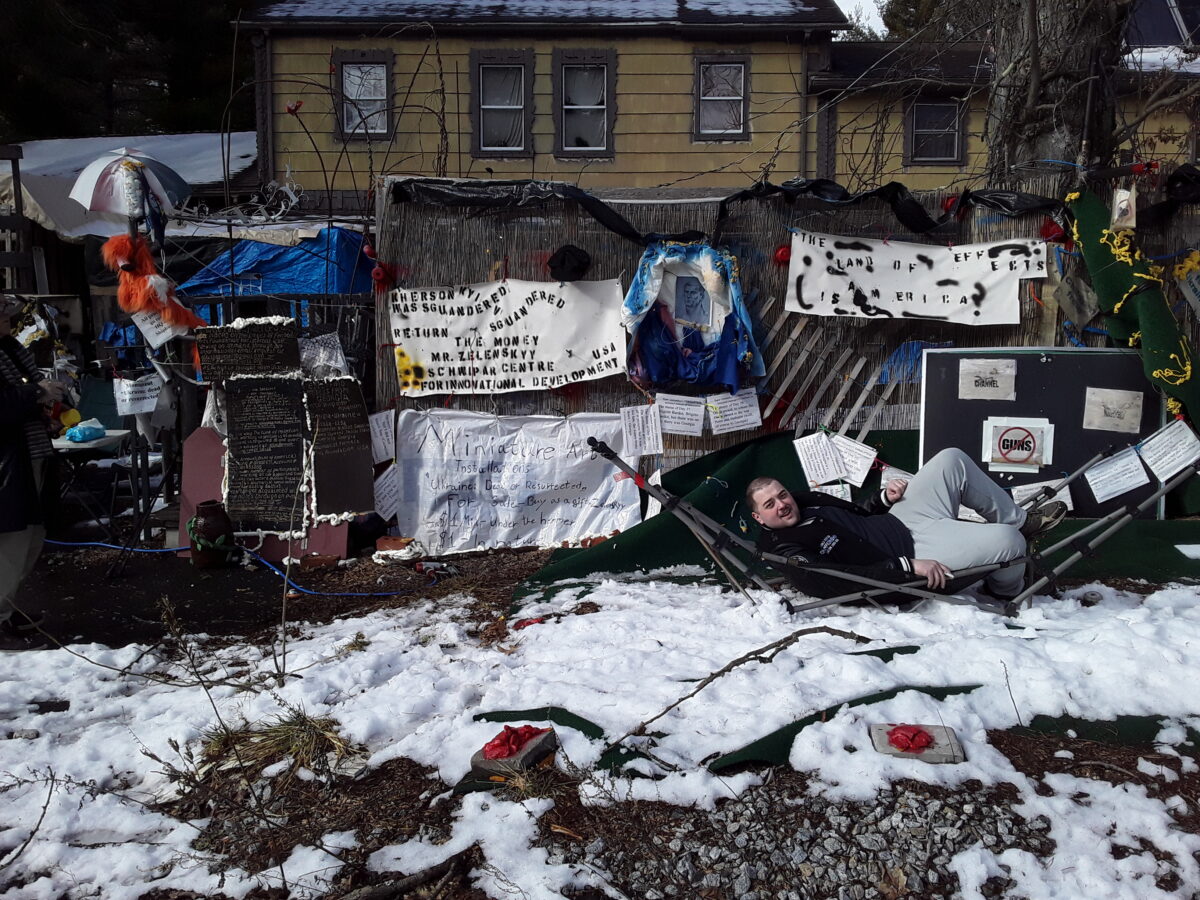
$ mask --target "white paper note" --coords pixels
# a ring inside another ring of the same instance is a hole
[[[188,333],[187,326],[177,326],[166,323],[157,311],[131,313],[131,318],[151,348],[156,350],[171,339]]]
[[[1136,451],[1132,448],[1128,448],[1100,462],[1088,469],[1084,476],[1097,502],[1101,503],[1149,483],[1150,479]]]
[[[657,405],[640,405],[620,408],[621,419],[624,435],[624,444],[625,452],[630,454],[645,455],[661,454],[663,451],[662,436]]]
[[[1014,502],[1020,505],[1028,498],[1034,495],[1043,487],[1053,487],[1058,480],[1050,480],[1011,487],[1011,492]],[[1055,495],[1045,497],[1041,502],[1062,501],[1068,509],[1073,511],[1074,507],[1069,486],[1058,491]]]
[[[799,459],[810,486],[815,486],[845,478],[846,472],[842,458],[825,432],[817,432],[793,441]]]
[[[647,507],[645,519],[648,519],[659,514],[662,510],[662,504],[652,495],[647,495]],[[662,483],[662,472],[661,468],[657,468],[647,479],[648,483],[660,487]]]
[[[852,501],[852,490],[850,485],[842,482],[818,486],[815,490],[841,499],[850,502]]]
[[[369,421],[371,436],[373,462],[377,464],[394,458],[395,429],[394,424],[394,410],[389,409],[369,416]]]
[[[161,377],[155,372],[136,379],[116,378],[112,381],[117,415],[130,415],[153,412],[163,385]]]
[[[1143,392],[1087,387],[1085,394],[1085,400],[1082,428],[1087,429],[1120,432],[1134,434],[1138,433],[1142,416]]]
[[[665,433],[698,436],[702,436],[705,419],[705,398],[661,393],[655,396],[655,404],[659,409],[661,431]]]
[[[1158,479],[1164,482],[1200,458],[1200,440],[1184,420],[1175,420],[1143,441],[1138,448],[1142,459]]]
[[[1016,400],[1015,382],[1017,366],[1017,359],[988,359],[962,358],[959,364],[958,399],[970,399],[1012,401]]]
[[[395,465],[391,465],[380,475],[374,480],[375,511],[385,520],[390,520],[396,513],[399,503],[400,480],[398,476],[398,470]]]
[[[735,394],[724,393],[711,395],[704,398],[707,408],[712,434],[717,435],[739,430],[759,428],[762,424],[757,395],[754,388],[746,388]]]
[[[856,487],[861,487],[877,457],[875,448],[841,435],[832,435],[831,440],[841,459],[846,472],[845,479]]]

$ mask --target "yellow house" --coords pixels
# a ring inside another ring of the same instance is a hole
[[[588,189],[624,188],[655,189],[665,196],[685,188],[714,192],[742,188],[765,176],[775,181],[816,174],[816,104],[805,92],[811,61],[827,58],[832,34],[849,24],[834,0],[416,0],[337,2],[332,0],[284,0],[264,6],[247,24],[255,46],[259,143],[263,177],[299,186],[310,201],[332,195],[335,207],[363,210],[368,189],[380,175],[561,179]]]

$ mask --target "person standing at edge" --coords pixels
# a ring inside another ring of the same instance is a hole
[[[1027,540],[1057,525],[1068,511],[1065,503],[1052,500],[1026,513],[961,450],[949,447],[933,456],[909,482],[898,478],[888,482],[866,508],[816,491],[793,496],[776,478],[756,478],[747,486],[746,501],[755,520],[763,526],[758,547],[773,554],[802,557],[805,561],[895,569],[925,578],[929,588],[941,590],[958,570],[1016,559],[1026,553]],[[1024,585],[1024,564],[1017,564],[996,570],[985,579],[985,589],[998,599],[1009,600],[1020,593]],[[983,516],[985,524],[957,520],[960,505],[968,507]]]
[[[59,382],[43,378],[29,353],[12,334],[12,318],[20,312],[23,303],[16,297],[0,294],[0,651],[35,649],[40,643],[29,635],[40,622],[40,617],[28,615],[14,605],[18,587],[35,565],[45,537],[41,492],[46,466],[52,462],[53,454],[44,407],[64,398],[65,386]]]

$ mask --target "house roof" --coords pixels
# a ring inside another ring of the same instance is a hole
[[[952,44],[911,44],[907,43],[838,41],[830,45],[830,57],[827,69],[813,72],[810,78],[810,90],[817,91],[842,88],[875,86],[894,81],[903,81],[911,85],[914,79],[926,80],[931,86],[969,86],[986,83],[991,78],[991,67],[984,45],[978,42],[960,42]]]
[[[480,28],[529,31],[554,29],[560,31],[566,21],[572,27],[635,28],[672,26],[685,29],[740,28],[766,27],[791,30],[845,28],[850,24],[834,0],[279,0],[260,9],[247,21],[272,27],[309,29],[315,26],[336,29],[364,24],[430,22],[442,27]]]
[[[1183,44],[1190,36],[1194,39],[1200,26],[1200,0],[1135,0],[1126,31],[1126,39],[1131,47],[1167,46]]]

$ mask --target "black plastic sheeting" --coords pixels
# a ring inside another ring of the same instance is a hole
[[[801,198],[810,198],[838,206],[853,206],[870,199],[882,200],[891,207],[899,222],[910,231],[921,234],[934,230],[972,207],[981,207],[1010,217],[1039,213],[1064,221],[1065,209],[1060,200],[1008,190],[964,191],[946,211],[935,219],[902,183],[892,182],[875,189],[852,194],[836,182],[824,179],[793,179],[781,185],[762,182],[721,200],[713,230],[712,244],[717,246],[732,205],[748,200],[781,194],[791,202]],[[606,228],[642,246],[661,240],[688,242],[703,240],[706,235],[695,231],[671,235],[652,233],[643,235],[619,213],[602,200],[572,184],[536,180],[464,181],[414,178],[396,182],[391,187],[393,202],[449,207],[508,209],[536,206],[552,198],[575,202]]]
[[[1165,225],[1178,211],[1182,204],[1194,204],[1200,202],[1200,169],[1189,163],[1181,165],[1167,177],[1164,191],[1167,199],[1138,211],[1137,220],[1139,228],[1156,228]]]

